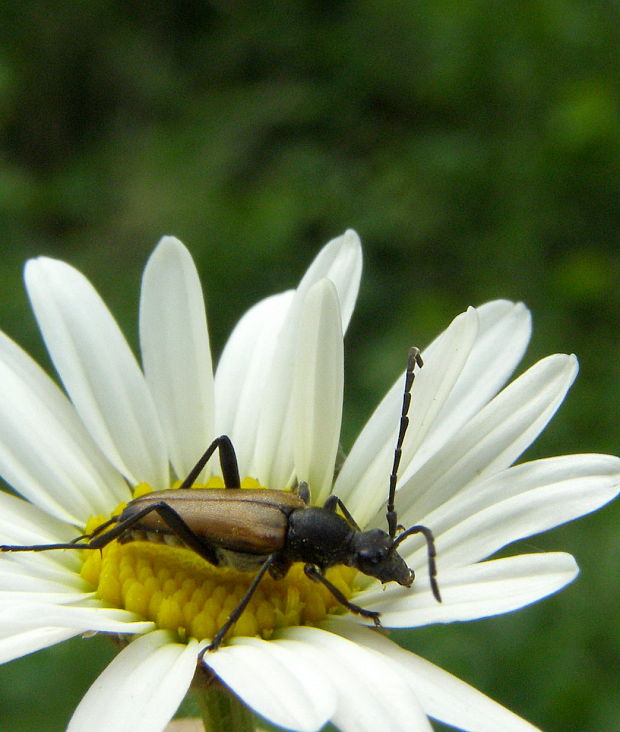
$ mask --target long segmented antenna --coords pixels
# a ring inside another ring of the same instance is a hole
[[[397,516],[394,504],[398,472],[402,453],[402,446],[409,423],[408,413],[411,401],[411,391],[415,375],[415,369],[416,365],[421,368],[424,364],[418,347],[413,347],[409,350],[405,380],[401,416],[392,469],[389,481],[389,491],[386,514],[390,538],[394,538],[398,527]]]

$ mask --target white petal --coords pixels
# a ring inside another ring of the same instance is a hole
[[[478,333],[465,363],[448,397],[444,402],[439,413],[419,444],[411,461],[400,473],[401,484],[416,471],[504,386],[524,354],[531,335],[531,315],[523,304],[500,300],[491,302],[476,308],[479,325]],[[430,358],[430,351],[435,348],[436,340],[424,353]],[[423,369],[437,368],[436,363],[429,362]],[[414,416],[418,408],[414,401],[410,411]]]
[[[80,592],[69,592],[65,591],[57,592],[46,592],[39,589],[34,589],[30,591],[0,591],[0,607],[7,607],[12,604],[19,606],[24,603],[28,603],[32,601],[46,605],[66,605],[95,597],[94,592],[87,594]]]
[[[509,466],[545,427],[563,400],[577,373],[577,362],[574,356],[557,354],[541,360],[502,391],[477,414],[402,487],[397,498],[398,519],[404,525],[411,525],[464,489],[470,481],[475,481]]]
[[[431,730],[430,724],[417,699],[417,690],[384,653],[377,653],[371,648],[324,629],[305,627],[292,627],[280,634],[281,639],[301,654],[314,653],[322,677],[337,694],[337,708],[331,720],[342,732],[414,732],[418,730]]]
[[[205,655],[205,663],[249,706],[259,714],[277,725],[291,729],[305,731],[319,730],[331,716],[335,706],[333,691],[323,676],[321,667],[315,664],[310,653],[299,653],[276,640],[266,641],[256,638],[237,637],[216,652]]]
[[[536,728],[469,685],[424,659],[401,648],[387,638],[373,631],[349,624],[334,622],[327,627],[344,635],[360,645],[375,650],[389,660],[416,690],[416,694],[426,713],[431,717],[461,730],[477,732],[532,732]]]
[[[187,249],[175,237],[164,237],[157,246],[146,265],[143,276],[140,306],[140,338],[142,357],[146,380],[155,401],[168,444],[172,464],[177,476],[182,479],[189,473],[214,437],[214,397],[212,365],[205,308],[200,281],[193,260]]]
[[[75,572],[68,571],[63,567],[61,572],[57,565],[52,567],[51,572],[48,563],[33,560],[29,563],[18,561],[16,554],[3,554],[0,560],[0,604],[32,601],[47,604],[67,604],[80,601],[93,596],[93,588]]]
[[[227,342],[219,362],[215,377],[217,434],[227,434],[235,447],[241,475],[253,475],[250,463],[255,449],[257,426],[265,396],[265,386],[272,363],[278,335],[289,309],[294,294],[292,290],[262,300],[248,311],[237,324]]]
[[[34,602],[4,603],[0,608],[0,630],[15,633],[40,628],[43,618],[46,625],[62,628],[70,629],[76,632],[86,632],[93,631],[131,634],[149,632],[155,626],[152,622],[139,620],[135,614],[122,610],[109,608],[64,606]]]
[[[1,557],[3,568],[8,565],[25,577],[32,577],[34,581],[44,581],[57,582],[66,587],[68,592],[78,592],[77,588],[71,583],[78,583],[81,579],[79,574],[81,563],[76,552],[64,551],[51,551],[38,553],[30,552],[6,554]],[[86,586],[84,590],[90,593],[91,588]]]
[[[284,488],[292,482],[294,475],[294,440],[290,427],[292,423],[292,391],[295,355],[303,305],[309,290],[315,283],[324,278],[330,279],[335,284],[341,306],[343,329],[345,329],[358,291],[361,271],[361,254],[359,240],[354,232],[350,231],[326,245],[316,258],[297,288],[279,335],[272,363],[265,386],[263,407],[259,421],[254,462],[257,476],[262,483],[273,488]]]
[[[571,455],[536,461],[516,466],[500,473],[458,495],[424,519],[433,527],[438,554],[443,568],[473,563],[490,555],[515,540],[531,536],[596,510],[617,496],[620,489],[620,458],[603,455]]]
[[[74,528],[53,518],[28,502],[0,491],[0,535],[3,545],[27,546],[57,543],[68,543],[78,535]],[[35,553],[29,552],[0,555],[0,562],[10,561],[37,568],[41,571],[59,572],[61,576],[78,573],[82,563],[77,552],[69,550],[63,551],[54,551]]]
[[[2,556],[0,563],[0,589],[4,592],[36,592],[49,593],[53,592],[84,597],[91,595],[92,588],[76,573],[66,571],[62,573],[57,572],[49,573],[37,565],[27,566],[17,562],[11,561],[11,557],[16,555],[7,554]]]
[[[104,303],[86,278],[64,262],[45,258],[28,261],[25,272],[26,285],[37,320],[50,355],[67,391],[84,423],[106,456],[131,482],[146,481],[156,487],[164,487],[168,481],[168,465],[165,444],[155,407],[139,367],[125,339]]]
[[[164,729],[186,694],[196,667],[197,643],[180,644],[173,642],[171,633],[164,631],[156,631],[136,639],[119,653],[93,684],[77,708],[68,726],[68,732],[90,732],[94,730],[113,730],[117,732],[157,732]]]
[[[59,643],[75,636],[79,633],[72,629],[48,627],[38,627],[34,629],[17,633],[6,634],[0,631],[0,663],[5,663]]]
[[[298,292],[304,293],[316,282],[324,278],[330,279],[336,287],[339,297],[343,327],[343,332],[347,330],[357,298],[362,270],[362,256],[361,243],[356,232],[349,229],[342,235],[333,239],[323,247],[306,272],[299,285]]]
[[[469,360],[479,334],[479,320],[477,310],[471,307],[467,311],[455,318],[448,329],[443,333],[425,350],[423,354],[425,366],[416,374],[417,392],[414,406],[409,412],[410,430],[403,444],[403,455],[401,461],[401,472],[406,473],[413,457],[418,451],[450,396],[453,392],[466,364]]]
[[[395,383],[378,407],[356,441],[339,475],[333,491],[343,500],[360,525],[365,525],[387,498],[387,488],[393,461],[402,408],[404,381],[404,373]],[[477,311],[471,308],[454,319],[450,326],[423,354],[425,366],[417,371],[412,390],[412,406],[409,429],[406,434],[401,461],[401,471],[406,473],[408,464],[415,454],[416,447],[420,444],[449,395],[471,351],[478,329]]]
[[[293,427],[295,443],[295,468],[298,481],[307,481],[312,493],[312,503],[321,505],[330,493],[341,428],[344,378],[343,334],[337,292],[330,280],[322,280],[310,290],[305,302],[300,324],[293,390]]]
[[[107,511],[128,494],[125,481],[103,456],[84,428],[74,409],[62,392],[35,362],[17,344],[0,332],[0,473],[13,488],[52,515],[69,522],[83,524],[88,516]]]
[[[0,603],[31,601],[54,604],[68,604],[88,598],[93,595],[92,589],[79,575],[66,572],[63,576],[54,575],[46,576],[46,571],[40,572],[38,566],[26,566],[10,560],[10,555],[5,555],[0,562]]]
[[[415,627],[428,624],[472,620],[513,611],[539,600],[557,591],[576,578],[578,569],[573,556],[562,553],[543,553],[528,555],[521,555],[493,560],[463,567],[443,570],[439,566],[438,579],[443,602],[439,603],[432,597],[427,577],[419,573],[411,591],[393,585],[382,589],[376,587],[356,596],[355,601],[363,607],[381,612],[381,622],[387,627]]]

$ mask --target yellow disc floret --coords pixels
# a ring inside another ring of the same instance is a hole
[[[243,597],[256,573],[215,567],[188,548],[141,540],[120,543],[115,540],[100,550],[85,550],[81,576],[95,588],[97,596],[110,606],[126,609],[154,622],[161,628],[176,632],[179,638],[211,639],[224,623]],[[258,635],[268,639],[275,629],[292,625],[314,624],[331,612],[339,612],[342,607],[324,586],[309,579],[305,574],[302,564],[294,564],[282,581],[265,576],[229,635]],[[329,569],[325,576],[348,598],[352,595],[351,584],[357,570],[342,566]],[[86,533],[92,532],[108,518],[99,516],[88,521]],[[224,487],[220,478],[213,478],[204,486],[196,486],[195,490]],[[148,485],[140,484],[134,492],[134,498],[152,491]],[[246,478],[240,487],[256,489],[261,487],[255,480]],[[122,503],[112,514],[118,516],[126,506]]]

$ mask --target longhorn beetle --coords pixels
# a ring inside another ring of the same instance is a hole
[[[305,573],[309,578],[324,585],[339,603],[355,614],[371,619],[377,627],[381,627],[379,612],[365,609],[351,602],[324,575],[326,569],[336,565],[348,565],[385,583],[394,581],[408,588],[414,582],[414,571],[407,566],[397,550],[406,537],[420,533],[426,541],[431,590],[439,603],[441,598],[436,578],[435,547],[431,530],[421,524],[406,529],[398,524],[394,502],[403,442],[409,421],[408,415],[415,367],[423,364],[418,348],[409,351],[398,435],[390,478],[386,513],[388,533],[378,528],[362,531],[342,501],[336,495],[329,495],[322,508],[309,506],[310,492],[307,483],[301,482],[295,492],[266,489],[251,490],[241,489],[236,455],[230,439],[225,435],[215,439],[177,490],[158,491],[131,500],[119,516],[112,517],[90,534],[81,536],[69,543],[26,546],[0,546],[1,552],[40,551],[59,549],[101,549],[115,539],[124,542],[139,540],[177,542],[192,550],[214,566],[230,566],[243,571],[257,570],[244,596],[203,652],[216,650],[243,612],[266,572],[276,579],[283,578],[293,562],[303,562]],[[225,488],[202,490],[190,489],[215,450],[218,450]]]

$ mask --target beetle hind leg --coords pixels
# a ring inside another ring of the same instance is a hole
[[[225,486],[227,488],[240,488],[240,479],[238,465],[234,448],[229,437],[224,434],[214,440],[197,462],[196,464],[182,483],[180,489],[186,489],[191,488],[208,461],[216,450],[219,450],[220,463]]]

